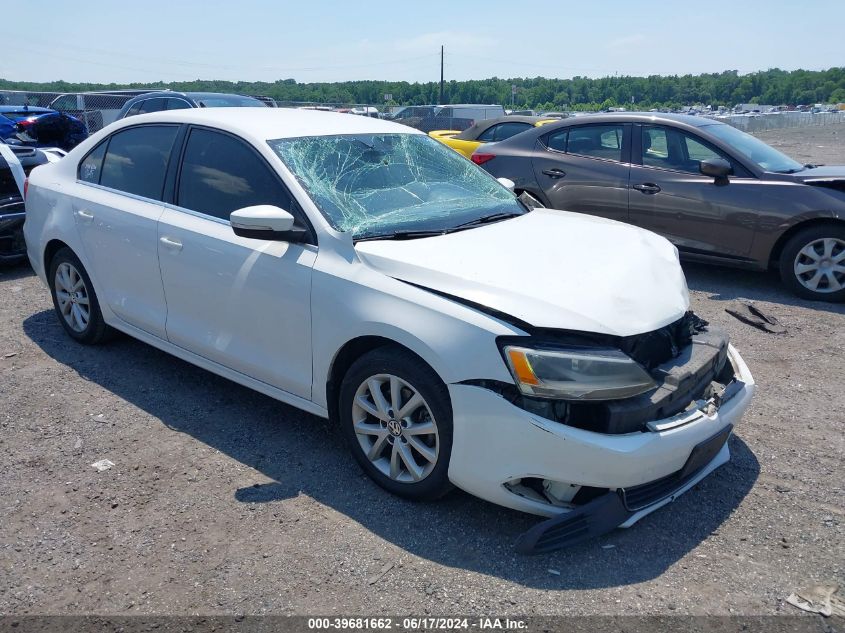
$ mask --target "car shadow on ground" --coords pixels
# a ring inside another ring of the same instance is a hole
[[[20,262],[21,263],[5,264],[0,264],[0,282],[8,281],[12,281],[36,275],[28,263]]]
[[[775,271],[760,272],[689,262],[682,262],[689,290],[707,293],[709,300],[729,302],[738,299],[744,299],[782,304],[800,307],[812,310],[819,310],[845,314],[845,305],[841,304],[806,300],[793,295],[783,284]]]
[[[415,503],[393,497],[376,486],[360,471],[331,423],[288,406],[198,368],[125,336],[99,347],[80,346],[65,336],[52,311],[42,311],[24,320],[24,331],[47,355],[161,421],[168,429],[186,434],[268,477],[272,482],[229,491],[221,502],[277,504],[303,494],[341,513],[383,539],[412,554],[444,565],[494,576],[528,587],[552,589],[589,589],[631,584],[656,578],[720,528],[750,490],[759,474],[759,463],[745,442],[736,436],[729,441],[734,459],[672,504],[641,520],[637,525],[555,553],[534,557],[517,556],[512,547],[516,537],[540,519],[490,504],[457,490],[436,503]],[[551,567],[561,575],[548,573]]]

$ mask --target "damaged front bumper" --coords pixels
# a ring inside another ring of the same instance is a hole
[[[536,526],[519,540],[520,552],[548,551],[569,545],[621,526],[628,526],[679,496],[730,458],[727,439],[749,404],[755,388],[753,377],[735,348],[728,346],[728,359],[734,371],[734,379],[718,396],[697,403],[682,413],[649,423],[644,431],[615,435],[599,433],[569,426],[532,414],[516,406],[489,389],[457,383],[449,386],[455,421],[449,477],[455,485],[476,496],[506,507],[553,518]],[[556,489],[590,492],[586,497],[559,495],[564,501],[556,504],[519,486],[520,481],[555,482]]]

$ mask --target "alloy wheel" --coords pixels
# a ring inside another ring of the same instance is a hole
[[[800,250],[795,258],[793,267],[796,278],[806,288],[816,293],[830,293],[837,292],[845,288],[845,241],[837,238],[826,237],[811,241]]]
[[[352,406],[352,420],[357,439],[364,454],[377,469],[392,480],[404,483],[414,483],[425,479],[435,467],[439,453],[439,438],[437,424],[429,406],[417,389],[403,379],[391,374],[378,374],[366,379],[357,389]]]
[[[60,312],[66,323],[73,331],[81,333],[85,331],[91,319],[89,294],[83,278],[77,269],[70,262],[63,262],[57,267],[54,280],[56,297]]]

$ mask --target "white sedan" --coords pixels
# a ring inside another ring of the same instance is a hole
[[[412,499],[435,499],[455,486],[497,504],[549,517],[521,538],[518,549],[529,553],[554,549],[633,522],[675,498],[729,459],[727,437],[751,400],[755,382],[724,334],[690,313],[686,283],[673,245],[655,234],[610,220],[524,206],[506,186],[427,135],[392,122],[325,112],[262,108],[181,110],[133,117],[111,125],[79,145],[62,161],[37,168],[28,179],[25,232],[30,263],[51,292],[59,321],[69,336],[83,344],[101,343],[116,329],[199,366],[309,412],[336,421],[358,463],[382,488]]]

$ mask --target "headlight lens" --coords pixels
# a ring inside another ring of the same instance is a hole
[[[617,350],[585,350],[569,349],[547,350],[505,345],[504,352],[507,363],[519,389],[524,395],[573,400],[609,400],[626,398],[640,394],[656,387],[656,383],[644,369],[624,353]]]

